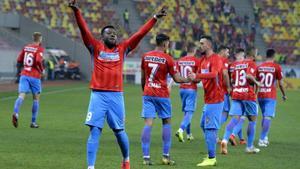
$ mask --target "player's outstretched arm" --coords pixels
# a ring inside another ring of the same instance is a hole
[[[279,80],[279,87],[282,94],[282,97],[283,101],[286,101],[287,97],[285,92],[283,84],[283,80]]]
[[[81,33],[82,38],[86,46],[90,51],[90,46],[94,43],[95,39],[89,29],[86,22],[85,21],[81,13],[76,0],[70,0],[69,3],[69,7],[73,10],[76,20],[77,23]]]
[[[232,88],[231,87],[230,79],[229,75],[228,70],[223,70],[223,78],[225,79],[225,83],[228,93],[231,93]]]
[[[257,81],[255,77],[249,74],[247,74],[246,77],[248,79],[255,83],[258,87],[263,87],[263,84],[258,81]]]
[[[165,16],[166,16],[167,12],[166,11],[166,7],[162,7],[162,9],[157,13],[147,22],[135,33],[127,40],[126,41],[127,46],[128,46],[130,51],[136,48],[141,39],[150,31],[155,24],[158,18],[159,19]]]
[[[175,82],[178,83],[187,83],[191,81],[187,78],[183,78],[185,77],[180,76],[180,73],[175,73],[172,77]]]

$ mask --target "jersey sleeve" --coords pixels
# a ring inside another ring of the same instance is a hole
[[[36,54],[36,59],[37,67],[40,72],[43,72],[44,68],[43,61],[43,54],[44,50],[42,47]]]
[[[157,20],[154,18],[151,19],[146,23],[135,33],[128,39],[127,40],[126,39],[124,43],[127,50],[126,51],[127,54],[131,51],[136,48],[141,39],[150,31],[156,22]]]
[[[283,77],[282,69],[280,65],[277,66],[276,74],[276,78],[277,80],[281,80]]]
[[[87,24],[84,19],[79,9],[74,9],[75,17],[79,28],[81,33],[82,39],[85,45],[88,49],[90,53],[92,53],[94,52],[94,48],[96,43],[96,39],[94,38],[87,25]]]
[[[255,77],[256,77],[257,66],[256,65],[254,62],[250,62],[249,64],[249,68],[247,70],[247,74],[251,75]]]

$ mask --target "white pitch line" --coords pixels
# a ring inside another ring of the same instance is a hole
[[[50,91],[46,92],[42,92],[41,95],[47,95],[61,93],[72,91],[80,90],[85,89],[89,89],[86,87],[76,87],[78,88],[73,88],[65,89]],[[15,99],[19,96],[17,95],[15,96],[11,96],[5,97],[0,99],[1,101],[5,101]]]

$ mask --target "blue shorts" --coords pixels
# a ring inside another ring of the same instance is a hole
[[[180,95],[182,103],[182,111],[185,112],[194,112],[196,108],[197,98],[197,91],[192,89],[180,89]]]
[[[258,99],[259,105],[261,109],[262,113],[262,114],[265,118],[267,116],[270,117],[275,117],[276,105],[276,100],[272,99]]]
[[[19,86],[19,93],[27,93],[31,92],[33,94],[40,94],[41,92],[41,81],[40,79],[28,76],[21,75],[23,76],[20,77]]]
[[[250,116],[257,116],[258,114],[258,110],[257,103],[255,101],[239,100],[232,100],[232,103],[231,108],[229,112],[229,115],[234,116],[243,116],[241,115]]]
[[[158,117],[162,119],[169,118],[171,118],[172,114],[171,103],[170,98],[166,98],[147,96],[143,96],[143,106],[142,110],[141,117],[146,118],[155,118],[157,112]]]
[[[223,110],[224,102],[219,102],[221,103],[211,104],[205,104],[203,108],[203,113],[201,119],[200,125],[202,129],[219,129],[221,124],[222,110]]]
[[[86,125],[100,127],[98,128],[103,128],[105,123],[105,119],[107,119],[108,126],[112,129],[124,129],[125,113],[124,101],[123,96],[123,92],[114,92],[96,91],[92,91],[91,93],[89,107],[88,106],[88,111],[85,123]]]
[[[230,110],[230,95],[229,94],[225,94],[224,97],[224,103],[223,112],[224,112],[228,113]]]

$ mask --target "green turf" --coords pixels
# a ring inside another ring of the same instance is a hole
[[[85,119],[89,98],[89,91],[86,83],[82,84],[72,85],[61,87],[50,87],[43,90],[43,94],[41,98],[40,113],[38,120],[41,128],[37,129],[33,129],[29,128],[31,113],[31,100],[30,95],[25,101],[21,109],[19,128],[15,129],[11,123],[11,114],[16,96],[16,92],[12,92],[0,93],[0,169],[84,169],[86,161],[85,150],[88,133],[88,128],[82,124]],[[182,117],[180,100],[177,87],[174,87],[172,93],[173,117],[173,142],[171,152],[172,158],[176,161],[177,165],[172,167],[160,165],[161,151],[161,121],[157,119],[153,130],[151,142],[151,156],[156,165],[149,167],[142,166],[142,155],[140,143],[140,135],[143,125],[143,121],[140,117],[141,105],[141,90],[140,86],[130,85],[125,85],[126,126],[130,140],[131,160],[132,169],[141,169],[145,168],[160,169],[166,168],[183,169],[188,169],[195,168],[196,164],[205,156],[206,152],[204,141],[199,125],[201,110],[203,103],[203,93],[200,88],[198,98],[198,107],[192,122],[192,131],[196,139],[194,142],[179,143],[174,136],[175,131],[177,130]],[[244,146],[229,147],[229,155],[225,156],[218,154],[218,166],[213,168],[232,169],[293,169],[300,168],[299,156],[300,152],[300,129],[299,122],[300,116],[299,91],[288,91],[288,100],[286,103],[278,102],[277,111],[277,115],[272,124],[271,132],[269,138],[271,143],[268,148],[263,148],[261,153],[254,155],[244,154]],[[120,165],[121,157],[118,146],[111,130],[106,125],[101,138],[100,149],[97,159],[96,166],[97,169],[118,169]],[[257,135],[261,126],[257,125]]]

